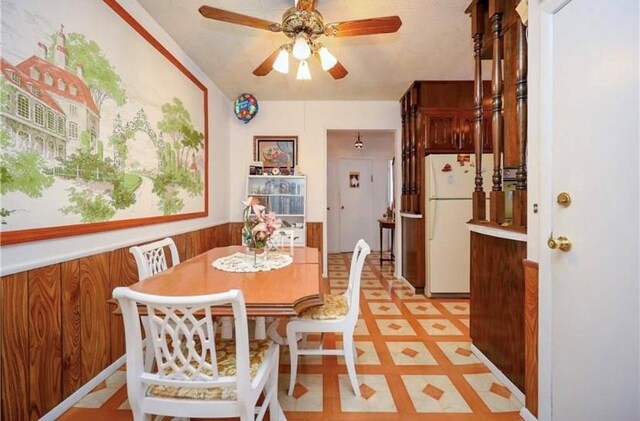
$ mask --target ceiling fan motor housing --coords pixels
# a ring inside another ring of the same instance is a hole
[[[282,30],[289,38],[294,38],[299,34],[304,32],[308,37],[310,39],[315,38],[323,34],[325,29],[322,15],[316,10],[311,11],[301,10],[294,7],[289,9],[283,14]]]

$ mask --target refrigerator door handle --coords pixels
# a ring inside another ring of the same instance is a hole
[[[429,211],[430,219],[429,240],[432,240],[435,227],[436,215],[436,200],[431,199],[430,201],[429,199],[430,213]]]
[[[439,196],[435,190],[436,188],[436,184],[435,175],[436,177],[435,169],[435,165],[432,159],[429,166],[430,168],[429,187],[429,191],[430,197],[434,198]]]

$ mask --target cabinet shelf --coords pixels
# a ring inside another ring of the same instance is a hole
[[[302,245],[306,244],[306,176],[291,176],[249,175],[247,179],[247,196],[251,196],[257,199],[262,205],[266,207],[267,211],[275,213],[277,218],[281,219],[289,224],[294,224],[298,226],[282,226],[280,230],[285,231],[295,231],[296,238],[294,243],[298,245]]]

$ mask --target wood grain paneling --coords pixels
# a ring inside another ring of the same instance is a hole
[[[108,252],[96,255],[78,259],[79,267],[81,314],[81,336],[82,350],[81,354],[82,376],[82,382],[85,383],[96,375],[110,363],[110,348],[109,327],[111,310],[107,302],[111,295],[109,288],[109,259]]]
[[[526,243],[471,232],[471,293],[470,334],[473,344],[509,378],[524,393],[524,278],[522,262],[526,254]]]
[[[524,260],[523,264],[524,268],[524,277],[525,287],[524,298],[524,331],[525,361],[524,385],[525,401],[525,405],[531,414],[537,417],[538,401],[538,324],[539,312],[538,299],[539,295],[538,288],[538,263],[528,260]]]
[[[176,245],[180,259],[180,261],[184,261],[192,257],[193,257],[189,243],[190,237],[190,233],[183,234],[172,236],[172,237]],[[173,264],[168,262],[168,264],[173,265]]]
[[[241,245],[242,243],[242,231],[243,223],[241,222],[232,222],[227,225],[229,225],[229,229],[230,245]]]
[[[62,294],[61,321],[62,341],[62,389],[63,399],[67,397],[77,390],[82,384],[81,343],[81,315],[79,265],[77,260],[60,263],[61,284]]]
[[[322,269],[323,265],[323,222],[308,222],[306,226],[306,246],[311,247],[317,248],[319,250],[320,262],[320,266]]]
[[[425,235],[424,218],[407,218],[403,217],[402,220],[402,254],[402,274],[406,280],[410,282],[415,289],[417,293],[423,293],[425,285]]]
[[[138,281],[138,274],[135,260],[127,248],[123,248],[109,252],[109,296],[115,287],[122,286],[128,286]],[[114,314],[110,311],[110,362],[114,361],[125,353],[124,334],[124,330],[122,316]]]
[[[0,277],[2,285],[2,302],[0,308],[2,315],[2,328],[0,332],[2,343],[1,363],[2,367],[2,389],[1,404],[2,410],[0,418],[4,420],[21,420],[29,418],[29,323],[28,277],[26,272]]]
[[[30,419],[37,420],[62,400],[62,343],[61,320],[61,304],[60,265],[52,265],[46,267],[28,271],[29,347],[29,380],[30,384],[29,391]]]

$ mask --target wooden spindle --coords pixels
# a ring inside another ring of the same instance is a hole
[[[417,114],[417,107],[418,109],[416,92],[418,87],[414,84],[410,92],[410,108],[409,110],[410,120],[409,124],[410,138],[410,212],[417,213],[416,211],[419,207],[417,192],[417,147],[416,149],[417,141],[417,136],[415,123]]]
[[[503,85],[502,68],[503,50],[502,17],[504,9],[502,0],[490,0],[490,18],[492,33],[493,51],[492,74],[492,109],[493,147],[494,165],[492,179],[493,184],[490,196],[491,203],[490,208],[490,221],[499,224],[503,224],[505,217],[505,196],[502,187],[502,149],[504,142],[504,125],[502,113],[503,102],[502,97]]]
[[[408,211],[408,193],[407,189],[408,179],[408,157],[407,153],[408,133],[408,113],[407,108],[408,98],[406,93],[402,100],[401,106],[402,108],[402,129],[403,133],[402,138],[402,184],[401,207],[401,211]]]
[[[482,165],[482,159],[484,138],[483,121],[484,116],[483,105],[482,57],[481,59],[482,47],[482,39],[484,31],[484,16],[485,12],[483,3],[477,2],[472,5],[471,15],[472,21],[472,35],[474,42],[474,59],[475,63],[474,82],[474,150],[476,162],[475,175],[475,187],[472,196],[472,219],[475,221],[482,221],[486,219],[486,195],[483,188]]]
[[[519,19],[516,24],[517,26],[517,53],[516,82],[516,120],[517,126],[516,130],[518,150],[518,162],[516,172],[516,188],[513,199],[513,220],[514,226],[522,227],[526,227],[527,223],[527,180],[526,157],[527,135],[527,74],[528,70],[527,53],[527,45],[525,33],[525,27]]]

